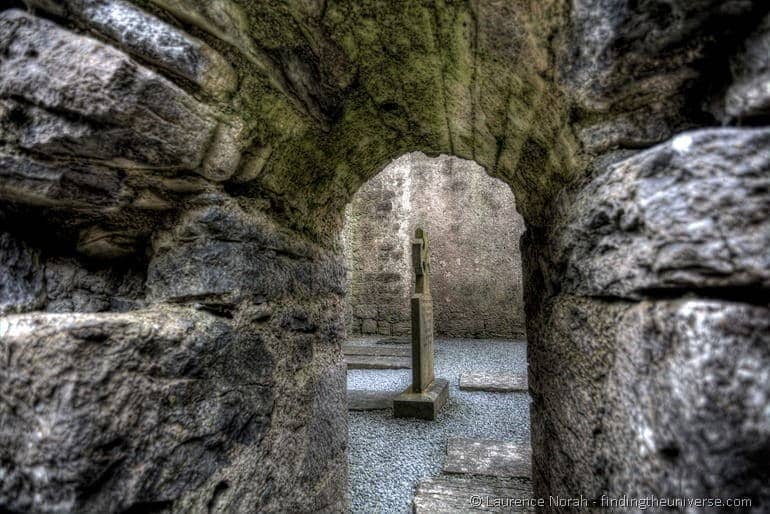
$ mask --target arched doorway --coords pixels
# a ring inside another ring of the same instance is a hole
[[[484,489],[491,482],[509,486],[509,495],[531,497],[529,406],[526,375],[526,349],[519,240],[525,228],[508,185],[491,177],[475,162],[443,155],[431,158],[418,151],[396,158],[356,191],[346,209],[342,243],[347,263],[348,287],[346,310],[347,339],[343,348],[348,366],[350,497],[353,512],[411,512],[413,506],[427,511],[453,506],[464,487]],[[391,400],[411,384],[410,297],[415,289],[410,250],[416,227],[427,231],[430,249],[430,269],[436,376],[449,381],[449,399],[435,420],[394,419]]]

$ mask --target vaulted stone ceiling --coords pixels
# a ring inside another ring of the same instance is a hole
[[[554,86],[554,57],[547,43],[564,17],[563,8],[514,3],[324,2],[268,3],[140,1],[141,11],[125,3],[70,1],[58,3],[32,1],[42,15],[68,20],[64,25],[18,13],[4,23],[10,59],[4,60],[4,92],[19,116],[30,109],[65,110],[80,120],[80,126],[67,126],[68,133],[53,138],[51,122],[42,122],[18,145],[55,156],[131,170],[131,179],[112,178],[113,188],[141,181],[132,191],[146,207],[162,210],[175,202],[166,196],[223,185],[235,197],[261,198],[277,214],[313,235],[334,227],[347,200],[360,184],[398,155],[413,149],[457,155],[479,161],[494,175],[505,177],[523,199],[520,208],[536,217],[549,193],[574,175],[576,145],[567,124],[568,104]],[[91,59],[69,63],[68,56],[83,49]],[[17,75],[12,70],[34,65],[34,72]],[[170,179],[158,170],[181,170]],[[45,41],[32,38],[32,33],[46,33]]]
[[[471,158],[511,184],[526,218],[538,222],[560,188],[581,176],[586,164],[576,140],[576,126],[586,149],[600,152],[614,146],[641,147],[660,141],[675,130],[695,124],[692,112],[727,71],[727,59],[715,66],[715,55],[731,45],[731,28],[743,29],[761,8],[747,1],[642,5],[548,2],[207,2],[163,0],[136,2],[141,10],[123,2],[29,0],[31,6],[64,25],[30,16],[5,22],[9,57],[4,60],[6,111],[42,117],[37,127],[27,127],[19,146],[91,165],[130,170],[132,178],[103,178],[115,188],[130,182],[138,212],[172,206],[174,196],[220,183],[233,197],[258,197],[300,229],[317,236],[339,213],[358,186],[398,155],[416,149]],[[66,135],[52,136],[56,108],[72,114],[81,124],[68,123]],[[158,172],[165,169],[183,171],[183,185]],[[68,63],[67,56],[83,48],[92,58]],[[16,76],[12,70],[34,64],[34,72]],[[87,240],[109,229],[90,228],[82,237]],[[45,32],[46,40],[31,40],[29,34]],[[202,175],[208,182],[196,181],[190,174]]]

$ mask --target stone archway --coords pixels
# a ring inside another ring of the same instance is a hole
[[[677,6],[590,2],[301,2],[283,5],[228,0],[26,1],[29,10],[0,10],[0,195],[2,202],[3,317],[0,324],[4,356],[0,506],[9,509],[114,511],[133,508],[164,510],[339,510],[344,504],[345,417],[340,351],[342,277],[337,240],[343,208],[354,191],[386,162],[410,149],[474,159],[513,188],[528,229],[523,248],[531,374],[536,493],[594,497],[627,494],[744,495],[767,502],[767,470],[758,466],[767,452],[767,324],[767,109],[765,45],[768,7],[756,3],[688,2]]]

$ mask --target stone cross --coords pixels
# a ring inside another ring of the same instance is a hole
[[[415,276],[415,291],[411,298],[411,327],[413,392],[423,393],[434,380],[434,372],[433,355],[434,351],[433,308],[429,284],[430,274],[429,254],[427,234],[420,228],[416,228],[415,237],[412,241],[412,263]]]
[[[412,381],[412,385],[405,391],[393,399],[393,413],[396,418],[413,417],[434,420],[448,398],[448,380],[434,377],[434,361],[433,307],[430,291],[430,268],[427,236],[423,230],[418,228],[412,241],[412,264],[415,276],[415,291],[411,298]]]

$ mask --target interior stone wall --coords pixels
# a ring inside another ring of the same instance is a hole
[[[629,2],[618,0],[339,1],[251,2],[236,0],[25,0],[0,5],[0,487],[0,510],[15,512],[337,512],[346,510],[346,413],[343,357],[345,273],[340,237],[345,206],[358,188],[396,157],[415,150],[472,159],[511,187],[526,226],[521,245],[532,420],[533,478],[536,495],[599,498],[604,494],[751,498],[756,513],[770,505],[769,335],[770,159],[770,3],[744,0]]]
[[[432,158],[416,151],[398,158],[360,188],[346,208],[343,238],[349,281],[346,313],[348,334],[378,334],[388,336],[404,336],[410,333],[409,299],[413,291],[414,281],[411,265],[411,239],[416,227],[427,229],[431,255],[431,288],[434,305],[434,328],[437,334],[450,337],[494,337],[519,338],[524,336],[523,301],[521,290],[521,264],[519,241],[524,228],[510,188],[500,180],[490,178],[482,168],[473,162],[445,156]]]

